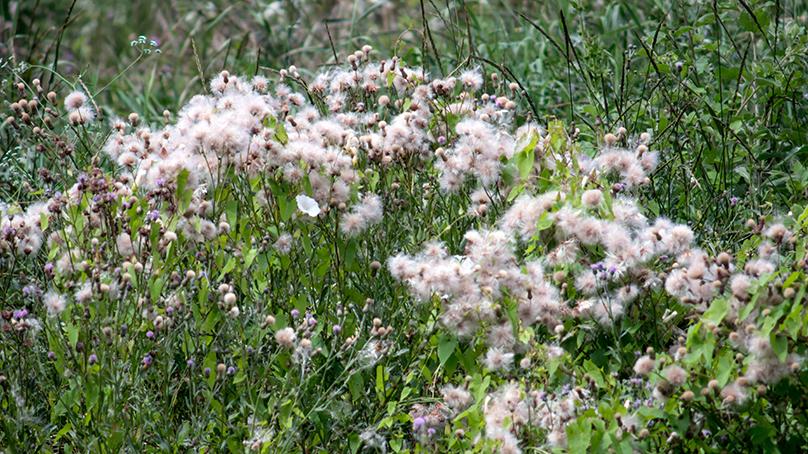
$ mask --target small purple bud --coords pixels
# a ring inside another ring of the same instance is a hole
[[[434,428],[430,427],[427,431],[428,436],[431,437],[436,433],[436,430]]]
[[[206,367],[203,371],[203,373],[205,377],[209,377],[211,373],[211,369],[208,367]]]
[[[230,366],[229,368],[228,366],[227,373],[228,375],[232,375],[235,374],[236,370],[236,368],[232,366]]]
[[[341,327],[340,325],[334,325],[332,328],[332,330],[334,334],[338,334],[340,333],[342,328]]]
[[[56,357],[55,353],[52,351],[48,351],[47,356],[48,359],[50,360],[54,360]]]
[[[151,365],[153,360],[152,356],[148,354],[143,358],[142,362],[144,367],[147,367]]]
[[[300,314],[299,310],[295,309],[294,308],[291,312],[291,316],[295,319],[299,317]]]
[[[735,196],[732,196],[729,201],[730,201],[730,205],[733,206],[737,205],[739,201],[739,198]]]
[[[153,331],[150,330],[146,332],[146,337],[149,339],[154,339],[155,335]]]
[[[308,322],[309,326],[313,326],[317,324],[317,320],[314,318],[312,317],[308,319]]]
[[[425,425],[426,421],[424,418],[419,416],[420,417],[416,417],[413,421],[413,429],[414,431],[418,431],[420,429]]]
[[[97,358],[96,354],[91,354],[88,359],[89,364],[92,365],[96,363],[97,362]]]
[[[172,315],[174,311],[174,308],[171,306],[170,306],[166,308],[166,311],[167,315]]]
[[[437,140],[439,144],[444,144],[446,141],[446,137],[442,135],[438,137]]]
[[[186,362],[188,368],[193,368],[195,364],[195,362],[193,358],[189,358]]]
[[[52,274],[54,269],[54,264],[49,262],[44,265],[43,270],[46,274]]]

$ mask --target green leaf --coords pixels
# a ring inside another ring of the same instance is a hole
[[[784,282],[782,286],[783,288],[787,288],[791,286],[794,282],[802,276],[802,272],[800,271],[794,271],[796,272],[792,272],[789,276]]]
[[[67,337],[71,346],[71,347],[75,348],[78,340],[79,334],[79,327],[75,325],[71,324],[66,324],[65,329]]]
[[[702,319],[711,322],[716,325],[720,324],[720,323],[727,313],[729,309],[729,304],[727,298],[716,298],[713,302],[708,310],[703,314]]]
[[[380,402],[384,402],[385,398],[385,388],[384,369],[382,365],[377,365],[376,369],[376,373],[375,390],[378,398]]]
[[[177,196],[177,203],[180,213],[183,213],[189,207],[192,195],[192,191],[187,186],[189,176],[189,172],[187,169],[183,168],[179,173],[176,180],[177,190],[176,192]]]
[[[258,253],[258,249],[252,248],[244,257],[244,261],[243,263],[242,270],[245,271],[250,267]]]
[[[350,449],[352,453],[357,453],[361,445],[361,440],[359,436],[355,433],[352,433],[349,437],[349,441]]]
[[[770,337],[772,347],[780,362],[785,362],[788,354],[788,342],[786,338],[782,336],[779,336],[773,333]]]
[[[528,177],[533,167],[535,159],[535,148],[539,139],[538,134],[534,131],[531,132],[531,137],[527,145],[524,147],[514,155],[513,159],[519,171],[520,178],[524,180]]]
[[[750,303],[746,304],[742,310],[740,312],[738,316],[741,321],[745,320],[751,313],[755,306],[755,302],[751,301]]]
[[[584,363],[584,367],[587,373],[595,382],[599,388],[605,387],[605,382],[604,377],[600,369],[590,360],[586,360]]]
[[[275,126],[275,137],[277,141],[284,145],[288,144],[288,135],[282,122],[278,121]]]
[[[718,357],[716,364],[716,378],[718,381],[720,386],[723,387],[727,383],[732,372],[735,368],[734,355],[731,350],[728,349],[721,352]]]
[[[53,442],[54,444],[72,429],[72,424],[69,422],[67,422],[64,427],[63,426],[55,436]]]
[[[537,223],[537,231],[541,231],[545,230],[549,228],[553,225],[553,220],[551,216],[547,212],[543,212],[540,217]]]
[[[225,275],[234,269],[236,264],[236,260],[235,257],[231,257],[225,265],[219,275],[218,280],[222,280]]]
[[[581,453],[586,452],[590,445],[592,433],[590,420],[587,418],[581,418],[571,423],[566,426],[566,431],[568,439],[568,452]]]
[[[441,366],[443,366],[455,350],[458,344],[458,340],[454,336],[441,335],[438,342],[438,355],[439,361]]]
[[[507,202],[511,202],[517,198],[523,192],[525,188],[524,184],[518,184],[511,189],[507,198]]]
[[[363,397],[364,383],[363,377],[361,372],[357,372],[350,377],[348,381],[348,387],[353,401],[359,400]]]
[[[802,306],[799,304],[793,304],[792,309],[779,328],[785,332],[794,340],[796,340],[799,333],[802,328]]]

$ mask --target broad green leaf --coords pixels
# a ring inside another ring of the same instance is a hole
[[[439,361],[441,366],[444,365],[449,358],[455,350],[458,344],[458,341],[455,337],[446,335],[441,335],[438,342],[438,355]]]
[[[582,453],[586,452],[590,445],[592,432],[590,419],[586,418],[579,418],[566,426],[566,431],[568,439],[568,451],[575,453]]]
[[[724,317],[727,313],[729,309],[729,304],[726,298],[721,297],[714,300],[711,305],[709,309],[705,311],[702,317],[703,320],[711,322],[716,325],[720,324]]]

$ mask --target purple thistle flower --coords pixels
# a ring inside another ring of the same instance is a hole
[[[152,363],[153,359],[151,355],[147,354],[143,359],[142,362],[144,367],[149,367]]]
[[[91,354],[88,359],[89,364],[92,365],[96,363],[98,359],[96,354]]]
[[[423,427],[426,423],[426,422],[425,418],[418,416],[420,417],[416,417],[413,421],[413,431],[417,431]]]
[[[48,351],[47,356],[48,359],[50,360],[54,360],[56,357],[55,353],[52,351]]]
[[[211,369],[208,367],[206,367],[203,371],[203,373],[205,377],[209,377],[211,373]]]
[[[189,368],[193,368],[195,364],[195,362],[193,358],[189,358],[186,362],[187,367]]]
[[[332,327],[332,331],[334,334],[338,334],[340,333],[342,328],[341,327],[340,325],[335,325]]]
[[[735,196],[732,196],[729,201],[730,201],[730,205],[733,206],[737,205],[739,201],[739,198]]]
[[[13,313],[13,318],[17,320],[24,318],[29,314],[28,310],[25,308],[17,310],[16,309]]]
[[[154,339],[155,335],[153,331],[150,330],[146,332],[146,337],[149,339]]]
[[[299,310],[295,309],[294,308],[291,312],[291,317],[295,319],[298,318],[300,314]]]
[[[229,366],[231,367],[228,367],[227,372],[228,375],[232,375],[235,374],[236,370],[237,369],[233,366]]]

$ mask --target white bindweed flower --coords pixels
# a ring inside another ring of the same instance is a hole
[[[297,205],[299,210],[312,217],[316,217],[320,212],[321,210],[316,200],[303,194],[299,194],[296,198]]]

